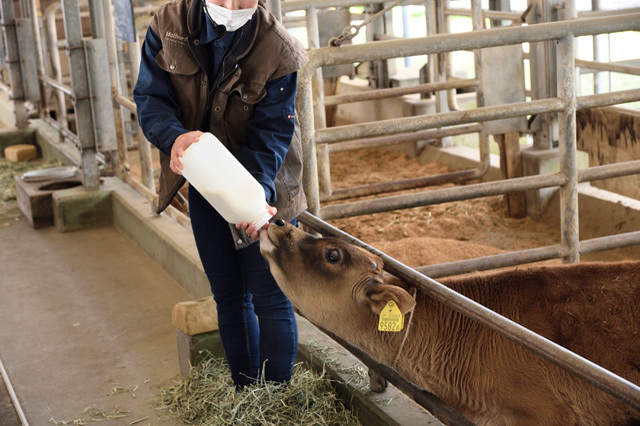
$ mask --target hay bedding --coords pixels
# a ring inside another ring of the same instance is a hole
[[[507,217],[504,195],[488,197],[387,212],[330,221],[333,225],[375,247],[409,266],[415,267],[548,245],[557,244],[559,240],[559,231],[529,218],[513,219]],[[388,181],[440,174],[450,171],[448,167],[435,163],[421,164],[419,159],[410,157],[400,152],[385,150],[362,150],[331,154],[331,171],[332,187],[336,189]],[[372,198],[421,190],[410,190],[394,193],[362,198]],[[426,189],[453,187],[452,183]]]
[[[269,425],[332,425],[339,426],[360,425],[359,421],[342,403],[335,395],[329,378],[323,373],[316,373],[306,369],[300,364],[295,366],[291,382],[287,385],[267,383],[263,381],[236,392],[225,360],[217,357],[208,357],[204,362],[192,368],[188,378],[178,380],[174,386],[163,389],[161,393],[161,402],[158,409],[169,411],[185,424],[201,426],[228,425],[240,426]]]

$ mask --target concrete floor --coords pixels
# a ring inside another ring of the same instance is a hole
[[[77,418],[89,418],[82,413],[90,406],[111,415],[120,412],[127,415],[108,424],[168,425],[174,423],[168,414],[153,409],[161,388],[171,385],[179,373],[175,330],[171,322],[171,310],[177,302],[190,299],[187,293],[126,235],[112,226],[70,233],[60,233],[53,227],[34,230],[22,216],[17,222],[0,229],[0,250],[3,255],[0,270],[0,356],[29,425],[50,425],[50,419],[72,423]],[[4,385],[0,382],[0,426],[12,426],[20,423],[10,410],[10,400],[4,392]],[[110,396],[115,390],[127,390]]]

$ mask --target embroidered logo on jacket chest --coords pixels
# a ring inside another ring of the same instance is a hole
[[[167,41],[178,43],[184,45],[188,45],[187,41],[187,37],[185,35],[184,37],[178,34],[173,32],[168,31],[165,33],[165,37]]]

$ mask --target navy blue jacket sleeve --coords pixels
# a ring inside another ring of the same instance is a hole
[[[295,98],[297,87],[297,72],[290,74],[267,83],[265,87],[267,93],[263,99],[255,105],[253,118],[247,123],[247,132],[248,140],[241,151],[239,160],[244,166],[262,185],[265,190],[266,199],[270,204],[276,201],[275,179],[285,159],[293,136],[295,125]]]
[[[184,128],[179,119],[181,111],[175,100],[175,96],[168,73],[159,67],[154,59],[162,47],[161,42],[157,35],[149,28],[142,49],[139,76],[133,92],[133,97],[136,104],[138,119],[142,130],[147,140],[165,154],[170,155],[172,145],[176,138],[182,134],[188,132]]]

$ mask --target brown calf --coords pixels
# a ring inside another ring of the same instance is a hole
[[[401,375],[443,399],[477,424],[498,425],[595,425],[640,424],[640,413],[578,378],[419,292],[415,301],[406,290],[407,286],[397,280],[385,282],[380,258],[364,250],[334,238],[316,238],[288,224],[281,226],[273,225],[261,233],[261,251],[281,289],[306,318],[366,352],[378,362],[391,366],[396,357],[404,332],[378,332],[379,315],[390,300],[394,301],[404,315],[415,308],[409,335],[395,367]],[[635,383],[640,385],[640,262],[582,264],[509,271],[441,281],[442,283],[508,318]]]

